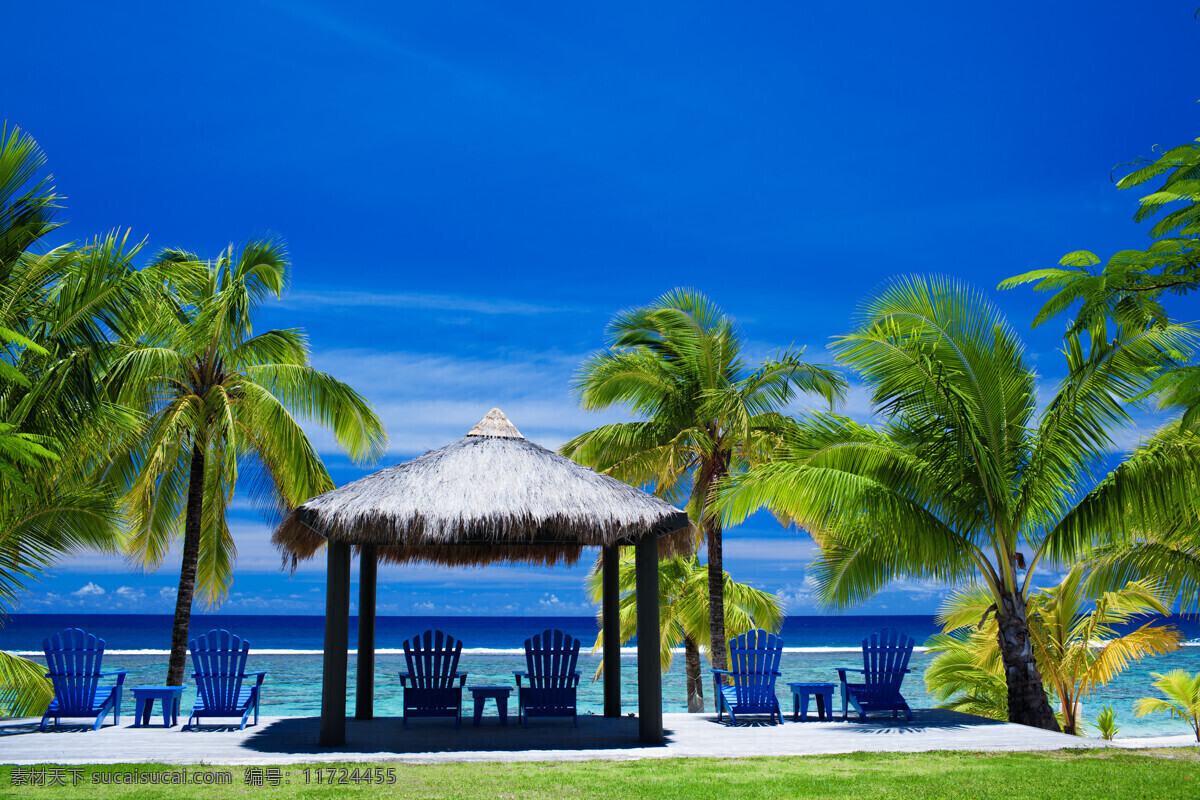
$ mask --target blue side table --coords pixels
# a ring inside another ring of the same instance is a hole
[[[817,704],[817,720],[832,721],[832,698],[835,687],[834,683],[789,683],[793,698],[793,721],[807,721],[807,713],[810,696],[815,696]]]
[[[483,708],[488,698],[495,698],[501,726],[507,726],[507,704],[512,688],[507,686],[474,686],[469,688],[472,694],[474,707],[473,722],[474,726],[480,726],[482,718]]]
[[[148,726],[155,699],[161,700],[164,727],[171,727],[178,724],[178,717],[183,689],[183,686],[148,686],[132,688],[135,701],[134,727]]]

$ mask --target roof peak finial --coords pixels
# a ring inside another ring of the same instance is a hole
[[[468,432],[467,436],[475,436],[520,439],[524,438],[499,408],[493,408]]]

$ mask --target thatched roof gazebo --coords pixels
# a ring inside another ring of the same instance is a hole
[[[643,742],[662,742],[661,677],[659,670],[658,561],[660,554],[689,551],[693,540],[686,514],[649,494],[591,470],[525,439],[498,409],[493,409],[462,440],[308,500],[286,517],[272,537],[277,546],[297,560],[313,556],[327,542],[328,574],[320,745],[344,745],[351,546],[357,546],[360,556],[359,642],[355,717],[372,718],[377,559],[393,563],[428,562],[450,565],[480,565],[496,563],[571,564],[579,559],[584,547],[603,548],[604,686],[605,716],[620,716],[620,669],[617,572],[619,546],[636,545],[637,597],[650,601],[638,604],[639,733]]]

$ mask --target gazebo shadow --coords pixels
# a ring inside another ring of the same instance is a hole
[[[320,724],[319,717],[288,718],[271,721],[249,736],[242,745],[245,749],[264,754],[307,754],[328,756],[337,752],[409,755],[425,753],[481,753],[547,751],[599,751],[665,747],[640,742],[638,720],[633,717],[609,718],[588,715],[579,717],[577,728],[568,720],[538,720],[526,728],[511,719],[508,726],[500,726],[494,718],[486,719],[480,727],[474,727],[468,717],[458,729],[448,719],[410,719],[408,729],[403,728],[402,718],[385,717],[367,721],[346,719],[346,744],[336,749],[317,746]],[[665,731],[668,740],[672,732]]]

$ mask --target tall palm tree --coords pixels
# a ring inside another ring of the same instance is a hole
[[[1122,399],[1140,393],[1156,373],[1194,339],[1190,329],[1172,326],[1094,338],[1088,347],[1073,337],[1065,349],[1068,376],[1039,413],[1035,372],[1025,361],[1022,345],[998,311],[982,297],[951,280],[915,277],[897,280],[867,304],[856,331],[835,341],[839,361],[859,371],[885,424],[880,430],[833,414],[814,414],[796,423],[779,458],[744,475],[723,494],[725,518],[733,524],[762,505],[810,532],[821,548],[812,568],[826,602],[844,607],[866,599],[894,578],[983,583],[996,609],[998,644],[1003,661],[1010,721],[1057,730],[1034,653],[1026,611],[1031,582],[1040,563],[1070,563],[1090,546],[1198,503],[1194,490],[1200,464],[1200,437],[1181,437],[1138,451],[1082,498],[1077,497],[1113,448],[1112,430],[1131,421]]]
[[[54,218],[63,198],[55,193],[51,177],[42,173],[47,159],[28,133],[5,125],[0,132],[0,619],[16,605],[19,592],[62,555],[87,549],[114,550],[120,535],[120,518],[113,495],[96,478],[116,436],[130,429],[134,417],[104,400],[98,384],[114,338],[139,313],[155,282],[129,264],[138,247],[127,247],[126,237],[115,232],[81,246],[44,247],[44,239],[60,226]],[[0,652],[0,703],[14,713],[39,711],[48,701],[49,686],[35,663]]]
[[[1056,586],[1029,594],[1027,611],[1037,664],[1060,702],[1063,733],[1076,734],[1078,703],[1100,686],[1106,685],[1130,664],[1150,655],[1173,651],[1179,648],[1180,633],[1172,627],[1146,623],[1122,635],[1114,626],[1131,624],[1140,616],[1169,614],[1168,593],[1163,586],[1151,581],[1132,582],[1115,591],[1090,592],[1085,569],[1077,566]],[[949,700],[945,707],[1000,719],[1007,717],[1004,671],[997,643],[995,618],[990,615],[991,597],[986,589],[977,586],[952,595],[937,616],[947,633],[930,640],[930,652],[936,654],[925,675],[930,692],[939,700]]]
[[[594,412],[619,405],[644,418],[639,421],[604,425],[564,443],[561,451],[578,462],[633,485],[653,485],[656,494],[677,505],[686,497],[686,509],[707,542],[711,662],[718,670],[727,667],[721,519],[707,512],[718,482],[769,456],[787,418],[780,412],[798,392],[815,393],[832,404],[844,396],[846,382],[832,370],[801,361],[802,351],[789,350],[751,369],[743,360],[741,338],[731,319],[699,293],[676,289],[651,305],[619,314],[609,325],[609,348],[587,359],[578,370],[574,386],[583,407]]]
[[[665,672],[670,668],[675,650],[682,644],[685,656],[687,702],[689,712],[703,712],[703,685],[701,651],[709,649],[708,572],[696,555],[670,558],[659,563],[659,600],[661,635],[660,668]],[[784,618],[783,608],[774,595],[733,580],[725,572],[724,579],[725,622],[730,635],[735,637],[757,626],[777,632]],[[636,614],[637,602],[634,557],[629,547],[621,552],[618,583],[622,595],[619,605],[620,642],[624,644],[636,636],[637,621]],[[588,576],[588,588],[593,601],[600,602],[603,593],[601,568],[599,562]],[[602,647],[604,633],[602,624],[593,650]],[[596,678],[602,674],[602,664],[597,667]]]
[[[183,545],[167,684],[182,685],[191,608],[197,586],[209,602],[216,602],[227,590],[236,553],[225,514],[240,477],[263,509],[284,512],[312,496],[333,488],[333,483],[296,417],[305,417],[331,429],[340,445],[357,461],[377,459],[387,442],[383,426],[366,401],[348,386],[309,366],[307,342],[299,330],[271,330],[254,335],[251,319],[261,302],[284,291],[289,263],[281,241],[262,238],[238,250],[231,246],[210,262],[183,251],[163,250],[155,263],[174,267],[179,276],[172,287],[178,302],[176,313],[146,320],[139,336],[125,341],[109,375],[115,398],[146,413],[146,421],[122,457],[113,462],[112,477],[124,487],[133,523],[126,550],[149,568],[157,568],[181,532]]]

